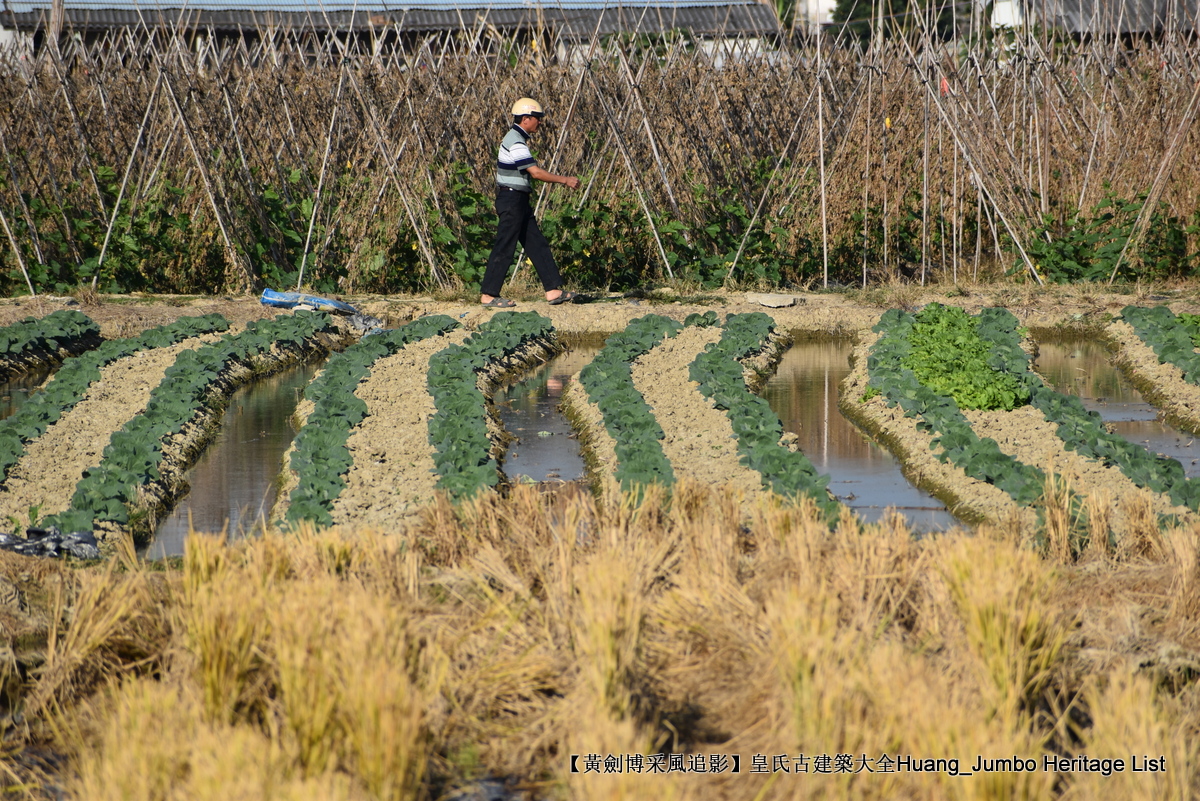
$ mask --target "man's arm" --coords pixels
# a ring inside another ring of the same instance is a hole
[[[580,181],[577,177],[556,175],[545,170],[538,166],[534,165],[527,168],[526,171],[530,177],[540,181],[563,184],[572,189],[578,188]]]

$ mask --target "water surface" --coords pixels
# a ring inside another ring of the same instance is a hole
[[[894,508],[903,515],[914,530],[925,532],[943,530],[960,524],[938,499],[914,486],[904,477],[898,460],[859,431],[838,409],[838,386],[850,371],[849,358],[854,344],[846,340],[829,341],[798,341],[784,356],[776,373],[768,382],[763,395],[779,417],[785,430],[798,434],[800,448],[820,473],[831,476],[830,489],[840,500],[869,522],[880,519],[888,507]]]
[[[1082,340],[1054,343],[1039,343],[1039,353],[1035,365],[1038,371],[1054,389],[1065,394],[1073,394],[1079,397],[1086,408],[1098,412],[1115,433],[1155,453],[1179,460],[1189,477],[1200,477],[1200,448],[1196,447],[1194,435],[1179,430],[1162,420],[1157,409],[1146,401],[1120,370],[1112,365],[1107,350],[1096,341]]]
[[[296,434],[287,420],[294,411],[301,392],[321,365],[311,364],[294,368],[269,376],[238,390],[233,396],[223,419],[219,433],[194,466],[184,474],[191,490],[179,502],[169,517],[161,521],[146,552],[148,559],[182,554],[189,528],[208,533],[227,531],[229,537],[240,537],[252,532],[266,518],[275,499],[277,479],[282,467],[282,457]]]

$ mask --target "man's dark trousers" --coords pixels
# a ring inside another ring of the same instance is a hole
[[[529,193],[501,188],[497,192],[495,205],[498,216],[498,230],[481,286],[481,294],[498,297],[512,261],[518,240],[524,246],[526,255],[530,258],[546,291],[562,288],[562,280],[548,242],[542,233],[533,214]]]

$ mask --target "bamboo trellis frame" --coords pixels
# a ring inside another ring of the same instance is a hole
[[[0,243],[15,266],[44,264],[47,238],[60,243],[60,256],[81,262],[97,248],[102,258],[163,179],[178,187],[173,208],[222,243],[226,288],[250,288],[262,280],[248,256],[291,270],[282,226],[303,233],[302,265],[337,263],[351,290],[391,238],[410,235],[430,285],[445,287],[453,276],[442,247],[447,232],[462,239],[471,223],[451,201],[452,164],[468,165],[465,181],[489,195],[494,150],[513,97],[535,93],[552,110],[547,133],[534,148],[556,171],[585,177],[581,194],[547,193],[542,210],[639,197],[647,260],[672,273],[658,226],[666,219],[683,221],[689,247],[705,248],[704,227],[717,223],[732,235],[728,280],[737,281],[747,239],[757,227],[783,225],[795,242],[821,241],[822,262],[839,242],[852,244],[855,281],[884,280],[923,269],[954,278],[979,274],[981,258],[1010,263],[1013,256],[998,252],[1003,235],[1034,277],[1038,269],[1024,250],[1048,211],[1096,205],[1107,190],[1127,199],[1149,191],[1185,219],[1200,205],[1200,149],[1189,101],[1200,77],[1200,41],[1177,35],[1122,45],[1101,37],[1049,47],[1043,37],[1020,35],[1004,48],[980,41],[961,47],[939,45],[928,32],[873,40],[867,49],[828,34],[819,60],[816,40],[799,36],[774,42],[738,35],[673,35],[654,47],[636,39],[544,29],[532,48],[528,32],[500,32],[486,19],[463,19],[460,29],[423,35],[409,32],[400,21],[343,39],[318,36],[321,19],[309,29],[260,27],[220,48],[217,33],[182,17],[175,28],[139,27],[107,32],[91,42],[69,37],[22,60],[0,56],[0,123],[0,207],[10,231]],[[67,213],[88,208],[105,222],[102,240],[86,239]],[[102,185],[101,167],[120,176],[119,189]],[[269,187],[283,198],[282,211],[264,205]],[[307,220],[295,211],[306,197],[314,202]],[[867,248],[870,236],[882,236],[882,250]],[[746,212],[740,219],[727,211],[737,201]]]

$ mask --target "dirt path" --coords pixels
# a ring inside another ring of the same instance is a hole
[[[355,394],[368,404],[368,416],[351,434],[347,443],[354,461],[346,479],[347,485],[336,501],[331,514],[335,524],[382,524],[397,525],[433,498],[437,477],[434,473],[433,449],[428,440],[428,421],[436,410],[426,382],[430,357],[453,344],[461,345],[473,332],[462,328],[447,334],[409,344],[397,354],[380,360],[372,367],[370,376],[360,384]]]
[[[688,375],[690,364],[707,345],[721,340],[722,329],[717,327],[688,327],[633,362],[632,369],[634,387],[642,394],[664,432],[663,449],[678,478],[688,477],[707,484],[731,484],[750,498],[763,489],[760,474],[740,464],[737,441],[725,412],[715,409],[711,401],[699,393],[697,384]]]
[[[1183,377],[1183,371],[1174,365],[1161,363],[1152,348],[1139,338],[1130,325],[1122,321],[1115,321],[1105,329],[1111,341],[1118,347],[1113,362],[1128,374],[1135,386],[1147,400],[1163,411],[1168,420],[1182,428],[1196,434],[1200,434],[1200,386],[1186,382]]]
[[[91,385],[83,399],[68,411],[41,436],[27,444],[25,453],[13,467],[0,491],[0,522],[12,516],[26,525],[30,508],[37,505],[40,516],[65,511],[84,471],[99,464],[113,433],[119,430],[133,417],[143,412],[151,394],[180,353],[220,339],[221,333],[187,339],[171,347],[146,350],[118,360],[101,369],[100,379]]]

